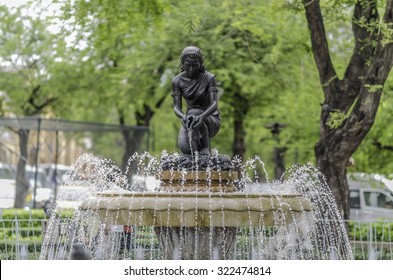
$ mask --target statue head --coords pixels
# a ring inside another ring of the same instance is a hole
[[[197,60],[199,62],[200,66],[199,71],[201,72],[205,71],[205,68],[203,64],[204,58],[202,52],[198,47],[194,46],[189,46],[185,48],[184,48],[180,55],[181,65],[181,70],[183,71],[185,70],[184,65],[187,59]]]

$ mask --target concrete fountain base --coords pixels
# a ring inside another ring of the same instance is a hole
[[[243,227],[256,227],[263,228],[286,225],[299,218],[311,213],[312,208],[310,202],[300,195],[294,194],[270,194],[235,192],[238,176],[237,172],[225,171],[197,171],[182,172],[178,171],[164,171],[157,176],[161,183],[159,190],[155,192],[100,193],[85,200],[80,207],[81,212],[87,217],[98,217],[101,223],[108,225],[129,225],[154,227],[164,259],[228,259],[231,255],[236,239],[237,229]]]
[[[64,215],[69,215],[67,204],[59,198],[50,221],[41,252],[40,259],[70,259],[73,244],[81,244],[88,252],[91,259],[282,259],[324,260],[329,259],[354,259],[342,219],[328,185],[322,179],[322,174],[312,166],[301,166],[289,172],[287,180],[280,185],[272,184],[263,187],[250,175],[255,175],[258,158],[238,167],[237,162],[231,169],[230,162],[224,165],[212,164],[203,169],[199,166],[189,171],[184,171],[168,160],[169,168],[157,175],[161,185],[155,191],[149,192],[135,184],[135,192],[130,191],[113,184],[114,169],[105,161],[84,156],[77,164],[75,170],[79,170],[88,164],[96,167],[90,179],[81,187],[86,189],[77,202],[80,211],[75,211],[70,219],[63,219]],[[144,155],[136,161],[145,163],[140,168],[141,172],[145,170],[162,170],[161,161]],[[80,183],[80,174],[77,172],[70,177],[76,180],[68,182],[68,186]],[[240,170],[237,175],[236,168]],[[125,179],[121,176],[117,179]]]

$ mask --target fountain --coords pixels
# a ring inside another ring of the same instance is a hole
[[[63,217],[62,196],[53,212],[42,248],[41,259],[71,259],[73,246],[83,247],[91,259],[353,259],[345,229],[332,195],[321,173],[310,165],[295,167],[288,171],[288,178],[282,182],[260,183],[260,175],[256,170],[264,170],[263,162],[257,157],[245,162],[236,157],[232,159],[210,148],[210,140],[218,131],[221,121],[217,105],[217,94],[215,77],[204,69],[202,53],[199,48],[191,46],[184,49],[181,56],[183,71],[173,79],[172,92],[175,113],[182,121],[179,137],[180,153],[170,154],[164,151],[160,156],[155,157],[147,153],[137,154],[130,158],[127,171],[123,173],[111,161],[84,154],[75,162],[73,171],[69,173],[66,185],[80,185],[84,191],[78,203],[78,209],[67,222]],[[187,109],[185,115],[182,110],[182,97],[187,102]],[[148,182],[147,177],[158,183],[152,187]]]

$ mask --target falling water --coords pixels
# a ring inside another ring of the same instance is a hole
[[[127,170],[123,173],[111,160],[101,159],[89,154],[79,156],[61,189],[74,191],[73,196],[78,198],[72,206],[68,204],[67,197],[71,194],[59,194],[42,246],[41,259],[71,259],[74,244],[82,245],[90,259],[353,259],[345,228],[332,194],[321,173],[313,165],[295,166],[286,173],[284,181],[260,182],[262,178],[269,180],[263,162],[257,157],[243,162],[237,157],[224,164],[218,164],[222,159],[214,149],[203,169],[187,171],[177,164],[181,159],[177,154],[170,154],[164,151],[158,158],[147,153],[135,154],[129,161]],[[163,161],[169,158],[169,162],[163,171]]]

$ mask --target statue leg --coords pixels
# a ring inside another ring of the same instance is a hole
[[[210,155],[210,143],[209,132],[208,128],[205,123],[199,128],[199,132],[201,135],[201,143],[200,154],[206,155]]]
[[[191,132],[186,132],[188,137],[189,141],[189,146],[191,146],[191,151],[189,152],[193,153],[197,151],[200,152],[203,147],[203,139],[204,135],[202,130],[201,132],[201,127],[193,129],[192,128]],[[204,112],[203,110],[199,109],[192,109],[187,112],[187,116],[198,116]]]
[[[191,133],[191,138],[190,140],[190,135],[189,133],[184,126],[182,126],[179,132],[178,141],[178,145],[180,150],[183,154],[187,154],[190,155],[196,151],[198,151],[198,143],[192,136],[193,133]]]

